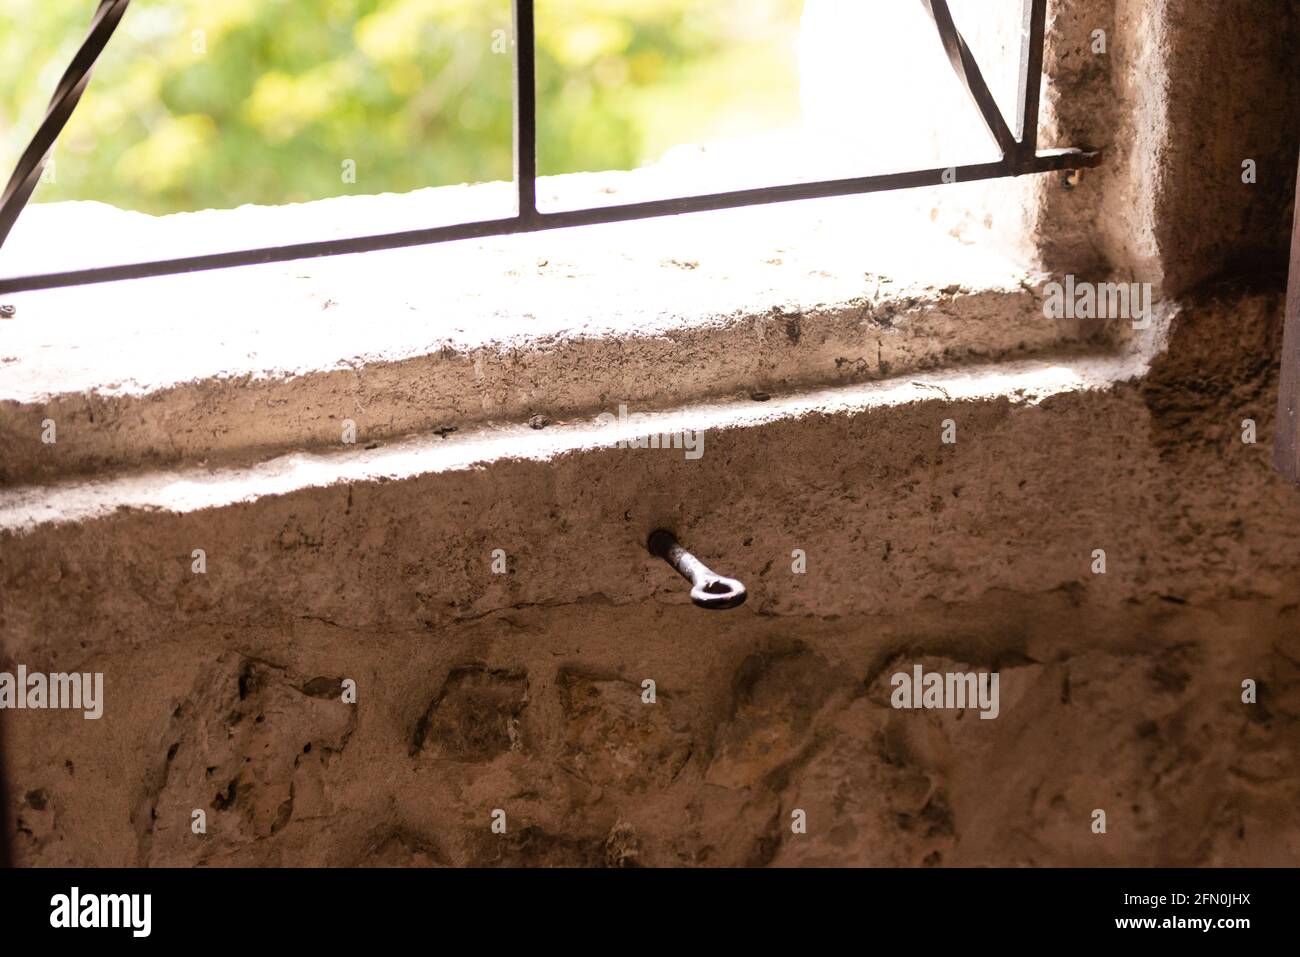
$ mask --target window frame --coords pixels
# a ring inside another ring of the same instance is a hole
[[[1047,0],[1023,0],[1022,40],[1015,130],[1007,124],[952,16],[947,0],[919,0],[933,21],[946,55],[1002,156],[992,162],[788,184],[545,213],[537,208],[537,136],[535,0],[511,0],[514,40],[514,182],[516,210],[512,216],[427,228],[247,249],[13,277],[0,277],[0,294],[58,288],[420,246],[455,241],[813,199],[932,186],[1092,167],[1100,164],[1100,152],[1076,148],[1039,151],[1037,143]],[[130,4],[130,0],[101,0],[88,35],[59,84],[45,118],[17,166],[0,200],[0,249],[35,188],[57,139],[74,111],[95,64]]]

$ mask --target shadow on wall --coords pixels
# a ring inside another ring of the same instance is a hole
[[[1286,268],[1300,137],[1300,67],[1295,58],[1300,45],[1300,8],[1291,0],[1256,2],[1237,0],[1207,4],[1168,0],[1168,46],[1164,53],[1169,65],[1168,144],[1150,173],[1161,192],[1158,239],[1166,260],[1166,290],[1175,294],[1223,274],[1278,272]]]

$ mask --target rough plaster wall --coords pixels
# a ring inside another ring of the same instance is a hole
[[[1292,0],[1218,0],[1212,3],[1189,0],[1166,0],[1160,12],[1169,27],[1168,48],[1170,84],[1167,105],[1167,145],[1147,172],[1158,202],[1156,238],[1164,255],[1165,289],[1175,295],[1225,271],[1250,273],[1285,268],[1292,212],[1295,173],[1300,137],[1300,10]],[[1258,182],[1252,186],[1242,183],[1242,160],[1253,157],[1258,165]]]
[[[58,729],[18,771],[18,851],[27,864],[715,864],[1292,864],[1300,852],[1300,827],[1294,800],[1300,728],[1295,613],[1270,602],[1204,603],[1188,608],[1158,601],[1107,611],[1066,589],[1033,597],[997,593],[963,606],[926,604],[904,618],[817,620],[708,617],[683,606],[583,604],[507,611],[438,635],[411,629],[355,633],[307,620],[291,627],[185,628],[163,643],[170,663],[160,670],[148,649],[120,653],[116,666],[138,675],[132,698],[164,707],[117,706],[112,721],[90,729]],[[888,674],[916,663],[935,669],[998,668],[1002,677],[1002,716],[897,712],[888,705]],[[357,677],[363,702],[354,707],[325,696],[342,673]],[[1263,682],[1266,705],[1240,705],[1235,677],[1243,672]],[[1087,827],[1093,807],[1108,810],[1110,832],[1096,837]],[[508,834],[492,835],[487,824],[493,808],[507,810]],[[193,808],[208,812],[207,836],[188,831]],[[792,809],[808,811],[809,834],[790,833]],[[658,703],[641,703],[641,681],[658,680]]]
[[[1300,851],[1300,679],[1295,542],[1300,496],[1269,468],[1281,294],[1233,287],[1201,289],[1184,309],[1166,354],[1143,381],[1043,401],[923,402],[900,408],[776,423],[714,436],[699,463],[650,452],[603,450],[414,479],[312,490],[184,516],[132,513],[0,539],[0,666],[107,671],[110,710],[98,723],[65,713],[7,713],[19,857],[23,863],[748,864],[1295,864]],[[1084,99],[1054,102],[1072,145],[1106,145],[1109,167],[1070,190],[1046,182],[1040,221],[1058,226],[1045,253],[1072,271],[1113,269],[1182,290],[1233,264],[1240,246],[1261,262],[1279,246],[1288,202],[1268,202],[1266,172],[1245,201],[1231,141],[1198,160],[1192,140],[1243,123],[1267,155],[1293,166],[1296,123],[1240,98],[1260,92],[1249,76],[1280,75],[1295,41],[1243,26],[1259,6],[1120,2],[1111,35],[1110,87],[1152,109],[1110,141],[1084,142],[1105,118]],[[1002,716],[894,711],[887,703],[887,675],[918,661],[933,669],[998,668],[1003,677]],[[646,531],[668,523],[711,564],[751,585],[749,605],[714,617],[686,605],[681,583],[641,549]],[[1077,48],[1092,18],[1052,7]],[[208,576],[189,574],[190,549],[203,545],[212,558]],[[359,705],[343,705],[334,693],[344,676],[359,682]],[[498,806],[509,812],[509,834],[491,835],[487,815]],[[510,553],[508,575],[485,573],[494,547]],[[808,549],[808,575],[789,574],[790,549]],[[187,831],[192,808],[209,812],[208,836]],[[1259,705],[1240,703],[1242,678],[1260,681]],[[939,445],[938,423],[959,422],[958,445]],[[1089,832],[1094,807],[1109,811],[1109,834]],[[1259,444],[1240,442],[1242,418],[1258,421]],[[1090,574],[1091,550],[1107,549],[1107,575]],[[809,834],[790,833],[792,809],[808,811]],[[641,680],[658,681],[659,703],[641,704]],[[1161,62],[1186,72],[1158,83]],[[1082,79],[1098,67],[1072,60]]]
[[[1300,11],[1291,0],[1159,0],[1050,3],[1051,37],[1044,66],[1048,76],[1045,146],[1088,145],[1106,151],[1102,168],[1085,172],[1076,189],[1063,190],[1054,176],[1039,183],[1038,225],[1043,259],[1050,270],[1080,274],[1112,272],[1126,280],[1150,282],[1165,296],[1181,296],[1206,281],[1229,272],[1261,273],[1285,268],[1300,128],[1300,68],[1294,53],[1300,46]],[[1091,31],[1106,29],[1108,54],[1099,57],[1090,50]],[[1242,183],[1242,160],[1257,160],[1258,183]]]
[[[1098,233],[1099,205],[1125,189],[1137,130],[1132,118],[1142,84],[1131,83],[1132,73],[1127,67],[1130,48],[1145,41],[1148,25],[1130,20],[1117,27],[1117,0],[1086,0],[1079,2],[1048,3],[1048,31],[1044,54],[1044,79],[1040,109],[1040,148],[1076,147],[1103,150],[1103,166],[1074,174],[1054,174],[1033,180],[1034,195],[1028,220],[1043,265],[1050,272],[1072,272],[1083,278],[1106,273],[1108,251]],[[1100,54],[1093,50],[1093,31],[1105,31],[1106,53]],[[1126,217],[1124,236],[1134,235]]]
[[[784,421],[715,436],[697,463],[659,452],[609,449],[404,481],[312,490],[184,516],[133,513],[6,538],[0,551],[0,622],[9,666],[107,671],[110,699],[105,720],[16,711],[10,727],[20,857],[27,863],[941,863],[1286,864],[1299,854],[1300,719],[1294,538],[1300,498],[1270,470],[1267,446],[1242,444],[1238,424],[1248,414],[1269,434],[1280,297],[1235,292],[1197,304],[1148,381],[1030,404],[925,402],[862,414]],[[917,661],[1001,669],[1005,685],[1000,719],[892,710],[884,695],[888,673]],[[751,585],[750,604],[715,616],[688,606],[681,583],[641,548],[646,531],[670,523],[702,557]],[[1103,839],[1087,829],[1092,808],[1108,808],[1113,825]],[[208,811],[210,831],[202,840],[186,830],[193,807]],[[358,681],[359,705],[342,705],[335,694],[343,677]],[[506,809],[512,829],[502,838],[487,829],[492,808]],[[1243,677],[1261,682],[1261,704],[1240,704]],[[208,575],[189,573],[190,548],[208,549]],[[939,444],[939,421],[958,419],[958,445]],[[810,834],[790,834],[793,808],[810,811]],[[487,573],[494,547],[509,553],[509,574]],[[793,547],[808,549],[808,575],[789,573]],[[1091,549],[1107,549],[1107,575],[1090,574]],[[662,690],[654,708],[639,701],[647,676]]]

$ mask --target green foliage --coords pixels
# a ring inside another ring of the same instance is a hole
[[[347,193],[399,192],[432,185],[511,178],[511,89],[510,14],[507,0],[135,0],[104,55],[81,105],[56,149],[54,176],[37,190],[37,200],[95,199],[150,212],[300,201]],[[801,0],[758,0],[700,3],[689,0],[537,0],[540,172],[634,168],[674,144],[765,129],[792,121],[799,111],[793,45]],[[5,0],[0,13],[0,157],[6,176],[42,116],[50,93],[85,33],[95,0]],[[356,184],[344,183],[340,167],[349,158],[357,164]]]

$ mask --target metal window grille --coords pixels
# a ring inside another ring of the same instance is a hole
[[[514,179],[518,206],[514,216],[438,227],[216,253],[0,279],[0,294],[400,248],[467,239],[633,220],[790,201],[893,190],[1090,167],[1100,162],[1099,153],[1080,149],[1037,150],[1037,139],[1047,0],[1024,0],[1018,100],[1013,132],[995,102],[972,53],[954,23],[947,0],[922,0],[952,66],[1002,155],[994,162],[764,187],[568,211],[544,212],[536,208],[536,121],[534,0],[512,0],[515,47],[514,74]],[[0,201],[0,248],[39,181],[52,149],[76,107],[95,64],[129,6],[130,0],[100,0],[88,35],[58,85],[43,122],[20,159]]]

